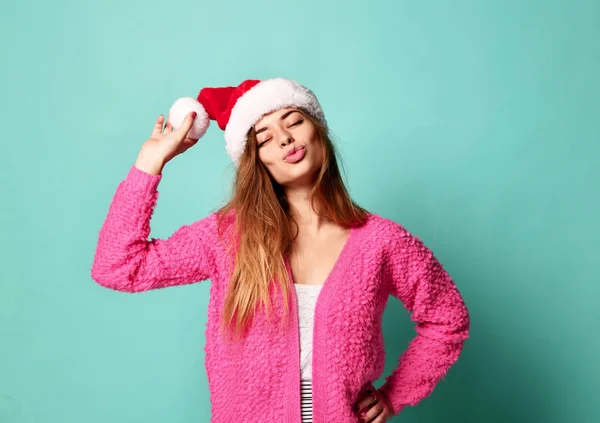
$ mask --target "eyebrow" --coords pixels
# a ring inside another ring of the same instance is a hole
[[[292,110],[287,112],[280,117],[280,120],[284,120],[287,117],[292,113],[296,112],[300,112],[297,110]],[[268,129],[267,127],[264,127],[256,131],[255,134],[258,134]]]

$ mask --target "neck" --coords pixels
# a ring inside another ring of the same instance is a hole
[[[330,223],[329,220],[319,216],[314,208],[310,205],[310,186],[291,189],[286,191],[286,197],[290,206],[290,213],[291,215],[299,226],[300,231],[307,232],[315,235],[319,233],[326,225]]]

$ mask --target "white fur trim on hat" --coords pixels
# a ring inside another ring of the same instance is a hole
[[[287,107],[296,107],[304,109],[310,114],[326,124],[325,118],[321,107],[316,97],[312,91],[293,80],[282,78],[275,78],[262,81],[258,83],[239,98],[232,109],[230,117],[225,129],[226,151],[237,166],[246,145],[248,130],[266,114]]]

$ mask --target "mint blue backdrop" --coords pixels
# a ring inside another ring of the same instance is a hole
[[[26,0],[4,4],[0,19],[2,54],[2,116],[0,316],[0,423],[208,422],[211,413],[204,363],[204,333],[210,281],[132,296],[96,286],[89,273],[100,228],[117,185],[124,178],[159,113],[166,113],[175,98],[195,95],[204,86],[236,85],[244,79],[284,76],[310,86],[321,100],[337,142],[351,195],[363,207],[400,222],[430,246],[454,278],[471,311],[472,333],[460,359],[430,397],[392,421],[404,422],[490,422],[597,423],[600,370],[598,244],[599,229],[600,3],[596,1],[312,1],[171,1],[34,2]],[[223,133],[214,123],[205,137],[192,149],[166,166],[152,225],[152,237],[164,237],[221,205],[229,192],[233,168],[224,148]],[[391,297],[384,315],[387,376],[415,330],[400,302]]]

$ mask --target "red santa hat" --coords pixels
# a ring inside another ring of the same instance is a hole
[[[186,115],[192,111],[198,112],[193,126],[188,133],[189,138],[198,139],[204,135],[211,120],[217,121],[219,128],[225,131],[226,151],[237,167],[247,142],[247,133],[264,115],[286,107],[295,107],[305,111],[327,126],[322,108],[313,92],[306,87],[293,80],[282,78],[274,78],[265,80],[245,80],[236,87],[231,86],[214,88],[208,87],[201,90],[196,98],[186,97],[176,100],[169,112],[168,120],[175,129],[180,126]]]

